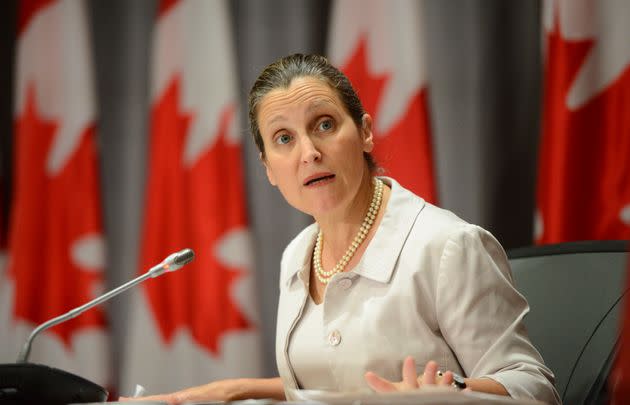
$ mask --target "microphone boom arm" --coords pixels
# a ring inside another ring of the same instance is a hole
[[[37,335],[43,331],[68,320],[76,317],[87,310],[102,303],[151,277],[156,277],[168,271],[174,271],[191,261],[194,256],[193,250],[185,249],[169,256],[160,263],[141,275],[79,307],[75,308],[40,325],[32,331],[22,348],[17,359],[17,363],[26,363],[30,354],[32,342]]]

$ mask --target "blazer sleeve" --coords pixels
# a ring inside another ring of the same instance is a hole
[[[456,356],[467,377],[490,378],[502,384],[512,397],[537,399],[552,404],[560,404],[560,398],[553,384],[554,378],[553,373],[544,364],[542,357],[529,341],[522,319],[530,311],[527,301],[514,287],[508,260],[503,248],[490,233],[475,225],[466,224],[460,227],[450,235],[446,242],[440,259],[436,298],[436,308],[439,326],[444,337]]]

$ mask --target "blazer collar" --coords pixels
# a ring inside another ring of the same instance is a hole
[[[308,280],[308,274],[305,270],[310,268],[310,264],[314,247],[319,229],[318,223],[313,223],[302,231],[291,244],[295,244],[287,250],[287,257],[283,258],[287,264],[287,270],[281,282],[288,286],[293,282],[298,273],[305,284]]]
[[[378,177],[390,186],[392,191],[382,220],[374,236],[368,246],[355,270],[356,273],[364,277],[383,283],[388,283],[393,273],[401,251],[418,215],[425,206],[425,201],[404,188],[392,178],[384,177]]]
[[[372,280],[383,283],[388,283],[391,278],[400,253],[418,215],[426,205],[425,201],[404,188],[392,178],[386,177],[378,177],[390,186],[392,191],[383,217],[375,234],[364,253],[361,260],[352,272]],[[314,223],[305,228],[295,240],[295,245],[290,254],[286,259],[289,266],[282,282],[288,286],[293,282],[296,275],[305,283],[309,273],[304,270],[309,268],[319,227]]]

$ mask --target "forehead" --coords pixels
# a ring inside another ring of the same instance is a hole
[[[271,119],[275,116],[280,115],[289,109],[309,107],[316,107],[320,105],[332,105],[343,109],[343,104],[335,90],[325,82],[319,79],[311,77],[301,77],[293,80],[288,88],[278,88],[271,91],[266,95],[262,99],[259,106],[258,115],[259,120]]]

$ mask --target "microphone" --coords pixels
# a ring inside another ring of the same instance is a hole
[[[24,344],[22,349],[18,357],[17,363],[26,363],[30,354],[32,342],[38,334],[52,327],[69,320],[94,307],[102,303],[149,278],[155,278],[167,272],[175,271],[194,260],[194,253],[192,249],[187,248],[169,255],[160,263],[151,268],[147,272],[128,282],[104,294],[85,304],[55,318],[48,320],[33,330]]]
[[[0,403],[31,404],[64,405],[70,403],[104,402],[109,394],[103,387],[77,375],[52,367],[27,362],[34,338],[43,331],[68,320],[142,282],[151,277],[153,278],[165,273],[177,270],[190,262],[194,259],[194,252],[190,249],[185,249],[168,256],[160,263],[136,278],[108,292],[85,304],[38,326],[29,336],[22,349],[15,364],[0,364]]]
[[[194,253],[192,249],[187,248],[182,250],[178,252],[173,253],[167,257],[159,264],[150,269],[151,277],[156,277],[166,272],[171,272],[177,270],[187,264],[191,262],[194,258]]]

